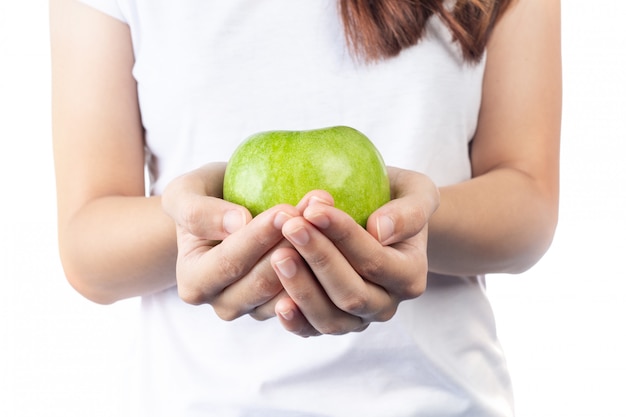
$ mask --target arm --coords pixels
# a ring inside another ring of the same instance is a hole
[[[318,227],[305,229],[307,222],[287,223],[282,230],[298,252],[285,249],[274,253],[273,264],[289,297],[282,298],[276,305],[275,312],[287,330],[304,336],[362,330],[371,321],[385,320],[394,314],[399,300],[419,296],[426,282],[423,272],[426,228],[420,232],[420,224],[428,224],[428,270],[445,274],[458,275],[524,271],[535,263],[550,246],[556,224],[558,211],[559,154],[561,104],[560,9],[558,0],[518,0],[497,25],[489,45],[480,118],[471,150],[473,178],[463,183],[440,189],[440,205],[433,215],[419,208],[433,208],[432,202],[418,197],[428,195],[428,188],[420,190],[418,183],[398,181],[397,191],[407,191],[405,195],[375,212],[368,221],[368,231],[386,246],[377,248],[364,237],[350,238],[359,231],[352,224],[342,223],[332,210],[321,205],[304,212],[304,218]],[[394,224],[393,233],[385,239],[374,224]],[[307,229],[309,238],[303,246],[289,234]],[[382,215],[388,217],[392,222],[378,222]],[[407,276],[401,270],[419,271]],[[394,273],[394,264],[399,266],[400,273]]]
[[[473,180],[441,189],[441,205],[429,223],[429,259],[430,269],[437,272],[456,275],[498,272],[521,272],[529,268],[544,254],[551,242],[557,221],[558,209],[559,153],[561,101],[560,6],[559,0],[517,0],[496,26],[488,47],[482,104],[477,131],[471,149]]]
[[[329,204],[309,204],[306,199],[279,222],[280,210],[270,210],[229,236],[212,235],[222,226],[223,219],[198,213],[213,213],[217,199],[207,199],[203,183],[207,177],[200,171],[186,175],[170,184],[164,195],[164,207],[176,222],[179,232],[179,290],[188,303],[211,303],[223,318],[232,319],[246,313],[262,319],[277,315],[287,330],[305,336],[326,333],[337,334],[364,329],[371,321],[383,321],[392,317],[400,301],[419,296],[425,287],[427,270],[451,274],[520,271],[532,265],[549,245],[555,227],[558,204],[558,151],[560,116],[560,67],[558,25],[558,2],[545,6],[540,0],[524,0],[509,12],[499,25],[491,42],[480,120],[471,155],[475,178],[462,184],[436,190],[430,181],[416,173],[394,169],[390,170],[394,199],[370,216],[367,232],[334,207],[329,196],[320,195],[319,201],[329,200]],[[267,255],[281,285],[267,272]],[[275,247],[282,237],[274,229],[281,231],[291,245]],[[210,240],[222,238],[223,243],[212,249]]]
[[[110,303],[120,299],[164,289],[174,284],[176,244],[173,222],[162,212],[159,198],[145,198],[144,171],[144,143],[134,79],[131,74],[133,56],[129,30],[125,24],[72,0],[50,0],[52,71],[53,142],[57,185],[59,242],[61,259],[68,281],[85,297],[100,303]]]

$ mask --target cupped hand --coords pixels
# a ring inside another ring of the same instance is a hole
[[[282,227],[283,234],[293,247],[282,247],[272,253],[271,262],[287,295],[280,296],[275,306],[275,311],[285,329],[303,337],[324,334],[340,334],[364,330],[372,322],[389,320],[395,313],[401,301],[417,297],[425,291],[428,268],[427,247],[428,220],[440,204],[438,188],[426,176],[410,171],[389,167],[392,195],[392,200],[371,215],[365,230],[344,212],[334,207],[332,197],[323,191],[315,191],[308,194],[297,207],[302,214],[288,219]]]
[[[243,207],[221,199],[225,163],[213,163],[174,179],[164,191],[162,198],[163,208],[176,223],[178,250],[176,271],[179,296],[190,304],[211,304],[221,319],[232,320],[246,314],[259,319],[264,319],[274,315],[274,304],[282,297],[283,289],[269,261],[272,251],[290,245],[281,234],[282,225],[287,219],[301,215],[294,206],[280,205],[260,214],[253,219],[249,212]]]

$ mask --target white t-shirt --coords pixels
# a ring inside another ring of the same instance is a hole
[[[82,0],[88,4],[127,23],[131,29],[136,61],[134,68],[147,143],[156,164],[152,193],[159,194],[172,178],[210,161],[226,161],[237,145],[250,134],[266,130],[289,129],[299,130],[348,124],[366,134],[380,150],[387,164],[424,172],[442,186],[471,178],[468,144],[475,131],[480,104],[484,61],[474,66],[463,62],[458,47],[438,19],[431,19],[424,41],[387,61],[368,65],[356,63],[347,51],[335,0],[176,0]],[[285,332],[275,318],[261,323],[246,317],[228,323],[219,320],[210,306],[191,306],[180,301],[175,288],[142,299],[140,402],[146,416],[255,416],[344,416],[348,417],[453,416],[513,416],[511,386],[482,277],[452,277],[430,274],[425,295],[403,303],[391,321],[372,324],[364,333],[303,339]]]

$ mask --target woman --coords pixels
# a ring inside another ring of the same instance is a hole
[[[418,416],[512,416],[512,390],[484,288],[485,273],[524,271],[535,263],[549,247],[557,220],[561,95],[559,1],[458,1],[366,2],[357,0],[301,2],[267,0],[150,2],[141,0],[51,0],[54,146],[58,192],[60,253],[68,280],[84,296],[101,304],[142,295],[142,392],[137,394],[146,415],[293,416]],[[370,216],[365,230],[332,206],[332,196],[319,189],[309,194],[295,207],[281,204],[252,219],[247,209],[220,199],[225,162],[239,142],[249,135],[263,130],[316,128],[341,124],[356,127],[372,139],[389,165],[393,199]],[[145,197],[145,161],[151,175],[150,196]]]

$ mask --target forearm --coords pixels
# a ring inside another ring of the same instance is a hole
[[[108,304],[122,299],[154,292],[167,288],[175,284],[176,242],[174,225],[171,219],[163,214],[159,197],[104,197],[92,201],[85,205],[67,221],[60,224],[59,234],[61,258],[68,281],[85,297],[99,303]]]
[[[492,273],[520,273],[534,265],[545,252],[551,243],[557,221],[558,203],[558,192],[542,190],[531,177],[516,170],[502,168],[459,184],[441,188],[441,201],[439,209],[433,216],[429,224],[429,269],[434,272],[453,275],[462,275]]]

